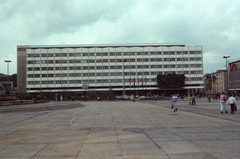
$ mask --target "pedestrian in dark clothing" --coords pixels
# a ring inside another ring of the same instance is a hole
[[[234,114],[236,104],[237,104],[236,100],[233,96],[233,94],[230,95],[232,96],[228,98],[227,104],[229,105],[230,103],[231,109],[231,114]]]
[[[192,105],[196,105],[195,99],[195,95],[192,95]]]

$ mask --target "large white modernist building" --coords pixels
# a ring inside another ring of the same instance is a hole
[[[88,92],[105,92],[112,91],[118,94],[127,94],[139,92],[155,94],[160,94],[168,89],[163,90],[157,86],[157,74],[165,75],[174,73],[179,74],[186,74],[185,85],[183,89],[191,93],[196,92],[202,92],[204,87],[203,84],[203,61],[202,46],[186,46],[182,43],[176,44],[128,44],[72,45],[39,45],[17,46],[18,68],[17,67],[18,81],[18,93],[25,93],[52,92],[80,92],[85,91],[86,87]]]

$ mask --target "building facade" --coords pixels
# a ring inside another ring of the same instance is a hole
[[[89,92],[103,92],[112,91],[118,94],[134,94],[132,93],[141,94],[146,94],[150,92],[150,94],[160,94],[161,88],[157,87],[157,74],[185,74],[186,77],[184,89],[191,93],[198,93],[203,91],[203,59],[202,46],[188,46],[181,43],[179,44],[120,44],[98,45],[51,45],[43,46],[37,45],[21,46],[17,46],[17,55],[18,93],[25,93],[52,92],[81,92],[87,90]]]
[[[220,94],[222,92],[227,92],[227,83],[226,74],[226,70],[217,70],[216,72],[212,73],[211,72],[212,86],[212,93],[216,94]]]
[[[7,88],[11,90],[16,89],[17,85],[17,74],[9,75],[1,74],[0,72],[0,82],[5,89],[7,89]]]
[[[235,94],[239,95],[240,93],[240,59],[236,59],[236,60],[229,61],[228,64],[228,68],[229,84],[229,91]]]

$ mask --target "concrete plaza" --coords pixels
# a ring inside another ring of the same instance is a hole
[[[196,100],[196,106],[188,106],[186,100],[177,102],[178,112],[173,112],[170,101],[137,101],[134,103],[130,101],[71,101],[57,102],[53,101],[49,103],[28,105],[8,106],[0,107],[0,158],[6,159],[13,158],[31,158],[35,159],[52,158],[86,159],[90,158],[123,159],[141,158],[152,159],[206,158],[206,159],[217,158],[223,159],[230,158],[240,158],[240,113],[236,112],[234,115],[230,113],[230,107],[227,105],[228,113],[221,114],[219,101],[214,100],[209,103],[206,98]]]

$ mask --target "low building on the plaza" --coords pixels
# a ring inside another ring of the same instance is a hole
[[[202,93],[204,88],[203,83],[203,59],[202,46],[187,46],[181,42],[176,44],[119,44],[67,45],[37,45],[17,46],[17,53],[18,93],[25,93],[54,92],[83,92],[86,90],[89,92],[112,92],[116,94],[134,94],[145,95],[157,94],[161,95],[165,92],[184,93]],[[183,87],[177,89],[173,88],[160,88],[157,84],[157,75],[167,75],[169,74],[185,75],[185,82]]]

